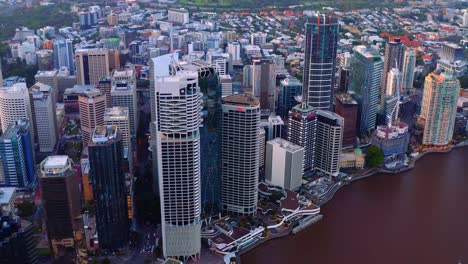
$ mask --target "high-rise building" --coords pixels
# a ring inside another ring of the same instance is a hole
[[[201,248],[201,221],[200,216],[201,212],[200,159],[200,133],[199,128],[202,122],[201,114],[202,104],[202,95],[198,83],[198,72],[185,70],[169,73],[169,66],[171,62],[170,57],[166,59],[157,57],[152,60],[152,69],[154,73],[151,84],[153,102],[152,107],[154,121],[151,128],[151,140],[152,158],[157,161],[155,165],[157,172],[154,179],[159,181],[159,191],[161,199],[161,210],[163,253],[165,257],[179,257],[185,259],[198,256]]]
[[[72,40],[61,38],[57,38],[54,42],[53,48],[54,50],[54,63],[55,69],[60,69],[63,67],[67,67],[72,76],[75,72],[75,66],[73,58],[73,47]]]
[[[232,42],[228,43],[227,48],[227,52],[230,56],[230,58],[233,64],[239,64],[237,63],[241,62],[241,47],[240,43],[236,41],[237,42]]]
[[[28,87],[26,87],[26,83],[16,83],[11,86],[7,87],[0,87],[0,119],[2,127],[2,131],[6,131],[6,129],[16,121],[20,119],[28,119],[31,123],[33,119],[32,117],[31,106]],[[34,132],[32,129],[31,134],[31,140],[34,141]]]
[[[339,55],[339,61],[338,78],[337,76],[338,82],[336,86],[337,90],[342,93],[346,93],[348,90],[349,83],[350,67],[351,54],[348,52],[346,52]]]
[[[113,250],[122,248],[127,245],[129,237],[129,227],[125,181],[122,168],[123,158],[123,151],[120,133],[116,126],[97,126],[94,130],[91,142],[88,147],[89,151],[90,175],[92,179],[93,195],[95,200],[96,216],[96,223],[99,247],[103,249]]]
[[[21,119],[10,125],[0,138],[0,155],[2,164],[4,181],[6,186],[25,187],[30,187],[36,182],[36,174],[35,159],[33,149],[33,142],[30,135],[30,125],[27,119]]]
[[[358,118],[358,110],[359,108],[357,102],[352,98],[350,94],[346,93],[342,94],[336,96],[335,107],[335,111],[337,115],[343,117],[344,121],[343,135],[343,139],[342,143],[343,147],[353,147],[356,143],[356,135],[357,137],[356,129]]]
[[[2,68],[1,61],[0,63],[0,86],[3,86],[3,77]]]
[[[464,48],[456,44],[452,43],[444,43],[441,48],[441,50],[439,53],[440,58],[437,62],[437,69],[448,71],[452,71],[456,77],[459,77],[468,74],[468,63],[466,59],[465,61],[464,54]]]
[[[383,62],[381,57],[376,50],[368,49],[364,46],[356,46],[351,61],[351,67],[349,88],[349,92],[358,103],[359,107],[359,112],[358,129],[359,135],[365,135],[371,130],[375,129],[376,125],[376,120],[379,102],[379,97],[381,77],[382,76]]]
[[[304,174],[308,173],[314,169],[315,159],[316,129],[317,129],[317,119],[315,111],[315,108],[311,107],[304,102],[298,105],[297,105],[290,110],[288,120],[288,141],[300,146],[304,148],[304,163],[303,172]]]
[[[35,264],[39,263],[38,252],[37,254],[35,240],[33,234],[33,225],[30,223],[15,216],[3,215],[0,211],[0,254],[2,263],[22,263]]]
[[[463,27],[468,27],[468,11],[466,8],[463,13],[462,21]]]
[[[168,11],[168,21],[183,25],[189,23],[189,11],[183,8],[178,9],[176,8],[170,8]]]
[[[328,111],[319,110],[317,112],[317,126],[316,147],[315,170],[331,177],[335,177],[339,175],[340,167],[340,155],[342,146],[342,142],[344,123],[344,119],[335,113]]]
[[[219,78],[219,82],[221,86],[221,96],[223,97],[228,96],[233,94],[232,83],[232,79],[230,75],[220,75]]]
[[[266,44],[266,40],[267,34],[262,32],[257,32],[259,33],[253,33],[251,36],[251,42],[250,42],[252,45],[261,46],[265,44]]]
[[[110,71],[118,67],[120,63],[119,60],[119,54],[116,50],[100,49],[79,49],[75,51],[76,70],[76,74],[77,84],[82,85],[94,84],[97,85],[101,79],[101,78],[110,76]]]
[[[276,138],[266,143],[266,154],[265,177],[267,183],[273,185],[292,190],[296,189],[302,185],[302,178],[303,172],[302,172],[304,157],[304,148],[300,146],[280,138]]]
[[[65,89],[73,87],[76,83],[76,76],[72,75],[67,68],[61,68],[60,70],[46,71],[38,71],[35,77],[35,81],[51,86],[53,91],[57,94],[56,98],[56,102],[63,102],[63,96]]]
[[[131,135],[136,135],[136,132],[138,124],[138,115],[137,102],[138,100],[136,90],[136,81],[135,70],[131,69],[127,69],[123,70],[117,70],[113,72],[112,79],[112,85],[110,93],[111,97],[111,106],[128,107],[129,117],[130,131]]]
[[[129,120],[129,112],[127,107],[114,107],[105,109],[104,120],[104,126],[116,126],[120,132],[122,141],[123,148],[129,150],[131,149],[131,140]]]
[[[30,93],[32,98],[32,110],[34,129],[36,131],[37,143],[38,143],[40,152],[53,152],[58,138],[58,132],[56,110],[51,86],[40,83],[37,83],[31,87]]]
[[[392,96],[390,97],[396,96],[398,92],[397,89],[400,89],[402,81],[402,75],[398,68],[392,68],[388,73],[387,79],[386,92],[385,97]]]
[[[398,38],[393,41],[389,41],[386,43],[384,64],[383,65],[383,70],[381,74],[382,81],[380,84],[381,88],[379,98],[381,98],[382,106],[384,100],[387,93],[387,84],[388,74],[393,68],[397,68],[402,73],[403,66],[405,49],[405,45]]]
[[[40,50],[36,51],[37,60],[38,70],[43,71],[49,71],[54,69],[54,59],[53,50],[43,49],[44,50]]]
[[[79,187],[79,181],[77,172],[73,167],[71,159],[67,156],[50,156],[41,162],[39,179],[41,188],[42,205],[45,212],[48,240],[52,248],[55,255],[59,254],[59,250],[63,247],[67,248],[75,246],[75,234],[82,232],[80,192]]]
[[[106,99],[106,104],[109,108],[112,104],[111,97],[111,86],[112,88],[111,82],[111,78],[109,77],[102,77],[96,86],[96,88],[100,90],[102,95],[104,95]]]
[[[101,91],[97,89],[94,88],[83,91],[78,97],[79,105],[80,122],[82,134],[83,144],[86,147],[90,141],[93,132],[96,127],[104,125],[104,117],[106,106],[106,100],[105,95],[102,95]]]
[[[327,110],[332,110],[334,99],[333,91],[334,89],[339,30],[339,25],[336,17],[329,15],[320,14],[312,17],[305,25],[306,36],[305,37],[305,55],[303,81],[304,97],[304,101],[309,105],[318,109]]]
[[[413,87],[415,73],[416,57],[416,53],[415,49],[407,48],[404,54],[403,67],[402,75],[403,73],[402,88],[402,94],[410,95],[409,94]]]
[[[302,96],[302,83],[297,79],[293,77],[289,76],[289,77],[284,79],[280,81],[280,89],[278,97],[278,114],[282,117],[287,117],[289,112],[294,106],[298,104],[297,99],[296,101],[297,96]]]
[[[221,108],[222,113],[218,124],[219,142],[219,168],[221,183],[221,210],[232,214],[243,215],[251,215],[255,214],[257,210],[258,194],[257,188],[259,177],[259,157],[260,151],[259,146],[260,140],[259,136],[260,122],[260,102],[253,96],[249,94],[237,94],[223,98]]]
[[[446,145],[452,140],[455,121],[458,95],[460,88],[460,84],[452,72],[445,72],[435,71],[426,76],[422,101],[421,114],[419,117],[418,123],[424,127],[422,144],[427,145]]]
[[[254,59],[252,62],[252,88],[254,96],[259,97],[260,105],[260,109],[267,109],[271,112],[275,112],[276,108],[275,104],[276,102],[276,87],[275,66],[270,59]]]

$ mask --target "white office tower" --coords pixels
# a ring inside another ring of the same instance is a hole
[[[409,95],[409,94],[413,87],[415,73],[416,59],[416,50],[414,49],[408,48],[405,52],[404,56],[403,67],[402,76],[403,74],[402,81],[402,93],[405,94]]]
[[[152,146],[153,154],[152,158],[157,160],[157,166],[161,204],[161,209],[163,252],[165,257],[177,257],[185,260],[198,258],[201,247],[201,222],[200,215],[201,211],[200,146],[200,135],[199,128],[202,123],[202,96],[198,82],[198,71],[174,71],[164,76],[155,75],[161,67],[166,67],[168,72],[171,63],[164,65],[158,64],[156,58],[153,61],[154,73],[154,94],[157,104],[155,108],[154,134],[155,146]]]
[[[343,118],[335,113],[328,111],[319,110],[316,112],[317,116],[317,127],[316,150],[315,167],[316,171],[321,172],[329,176],[338,176],[340,168],[340,155],[342,144],[344,122]]]
[[[110,108],[106,108],[104,116],[104,126],[116,126],[120,132],[121,136],[122,145],[124,149],[130,150],[131,146],[130,135],[129,112],[127,107],[114,107]]]
[[[132,69],[127,69],[123,70],[114,70],[111,81],[111,102],[113,107],[124,107],[128,108],[130,131],[131,136],[136,134],[138,123],[137,95],[136,90],[136,82],[135,71]]]
[[[221,86],[221,93],[222,97],[228,96],[233,94],[232,81],[232,79],[230,75],[220,75],[219,78],[219,82]]]
[[[227,52],[230,56],[230,58],[233,64],[237,64],[241,62],[241,47],[240,43],[236,41],[237,42],[234,42],[228,43],[227,48]]]
[[[34,128],[36,130],[37,140],[39,147],[39,152],[53,152],[57,141],[58,135],[57,120],[55,108],[55,104],[53,98],[52,90],[51,86],[40,83],[36,83],[35,85],[31,87],[32,104],[31,105],[33,109],[32,112],[33,116]]]
[[[266,143],[266,156],[265,179],[267,183],[276,186],[287,189],[294,190],[301,186],[302,182],[302,171],[304,159],[304,148],[281,138],[276,138]]]
[[[463,27],[468,27],[468,9],[465,9],[464,13],[463,14],[463,20],[462,18]]]
[[[255,96],[248,94],[237,94],[223,98],[220,122],[218,126],[220,153],[219,151],[219,168],[221,183],[221,210],[231,214],[242,215],[251,215],[255,214],[257,209],[258,195],[257,187],[259,175],[259,166],[260,140],[259,136],[260,124],[260,102]]]
[[[395,96],[397,93],[397,89],[402,86],[401,85],[402,79],[402,75],[398,68],[392,68],[388,73],[386,89],[386,96]]]
[[[9,126],[15,123],[15,121],[22,119],[27,119],[31,124],[33,121],[29,93],[26,83],[16,83],[11,86],[7,87],[0,87],[0,118],[2,131],[5,132]],[[34,141],[34,131],[31,126],[31,137],[33,143]]]
[[[170,8],[168,11],[168,21],[183,25],[189,23],[189,11],[183,8],[178,9],[174,8]]]

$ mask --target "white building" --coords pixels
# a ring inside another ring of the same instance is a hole
[[[302,180],[302,171],[304,159],[304,148],[281,138],[276,138],[266,143],[266,154],[265,177],[267,183],[271,185],[278,186],[282,188],[293,190],[301,186]]]
[[[31,124],[33,121],[29,93],[26,83],[16,83],[9,87],[4,87],[0,88],[0,118],[2,131],[5,132],[9,126],[15,123],[15,121],[22,119],[28,119]],[[31,136],[34,140],[34,131],[31,126]]]
[[[33,110],[32,114],[34,118],[33,122],[37,137],[37,142],[39,146],[39,152],[53,152],[57,141],[58,135],[57,121],[56,110],[52,92],[51,86],[40,83],[36,83],[35,85],[31,87],[32,104]]]
[[[315,167],[316,171],[321,172],[329,176],[338,176],[340,168],[340,154],[342,146],[343,131],[344,125],[344,119],[340,116],[330,111],[318,110],[317,113],[317,127],[316,150]]]
[[[168,11],[168,21],[184,25],[188,23],[189,23],[189,11],[183,8],[179,9],[174,8],[170,8]]]
[[[159,191],[161,199],[162,244],[164,257],[176,257],[184,259],[195,258],[200,254],[201,246],[201,217],[200,136],[199,128],[202,123],[202,96],[198,82],[198,71],[179,71],[175,73],[169,73],[170,60],[158,60],[159,56],[151,61],[153,79],[151,87],[151,94],[156,102],[152,102],[154,121],[151,128],[152,152],[153,157],[157,162],[157,178],[159,182]]]
[[[118,70],[114,71],[112,78],[111,85],[111,97],[112,107],[116,106],[127,107],[129,116],[130,131],[131,135],[136,135],[138,116],[137,102],[136,83],[135,71],[132,69],[128,69],[124,70]]]
[[[233,63],[233,64],[241,62],[241,47],[239,43],[240,42],[232,42],[227,44],[227,52],[230,56],[231,60]]]
[[[104,125],[108,127],[108,125],[117,127],[121,134],[122,146],[130,151],[131,145],[130,133],[129,116],[129,112],[127,107],[114,107],[105,109],[104,120]]]
[[[223,97],[228,96],[233,94],[232,81],[232,79],[230,75],[220,75],[219,78],[219,82],[221,85],[221,96]]]

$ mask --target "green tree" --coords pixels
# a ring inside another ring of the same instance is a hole
[[[384,156],[380,149],[375,146],[372,146],[367,150],[365,159],[367,164],[370,166],[375,168],[381,165],[384,161]]]
[[[22,217],[26,217],[30,216],[34,213],[35,209],[35,207],[33,203],[31,202],[26,202],[28,201],[24,202],[19,204],[18,203],[16,207],[19,211],[18,215]]]
[[[468,76],[461,76],[463,77],[459,77],[458,79],[460,83],[460,87],[463,88],[468,88]]]

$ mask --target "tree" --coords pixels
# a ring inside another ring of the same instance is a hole
[[[22,203],[16,205],[18,206],[16,206],[19,211],[19,216],[26,217],[30,216],[34,213],[35,209],[35,207],[33,203],[29,202],[24,202]]]
[[[370,166],[375,168],[381,165],[384,161],[384,156],[380,149],[375,146],[372,146],[367,150],[365,159],[367,164]]]
[[[460,87],[463,88],[468,88],[468,76],[462,76],[464,77],[459,77],[458,79],[460,83]]]

